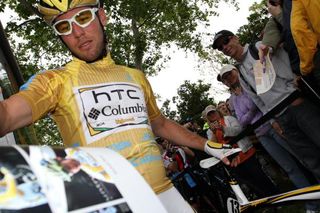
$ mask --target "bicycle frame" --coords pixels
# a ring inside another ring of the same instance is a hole
[[[290,201],[315,200],[320,200],[320,185],[317,185],[294,190],[279,194],[251,201],[248,200],[248,199],[240,187],[236,179],[233,177],[225,166],[223,166],[228,179],[228,182],[235,195],[237,199],[228,198],[227,203],[228,213],[237,213],[255,209],[259,207],[264,207]],[[205,159],[200,162],[200,166],[206,169],[212,167],[216,165],[221,162],[217,158],[211,157],[212,158]]]
[[[312,186],[299,189],[276,195],[252,201],[246,204],[242,205],[240,205],[240,212],[242,212],[249,209],[255,208],[259,206],[267,206],[289,201],[308,200],[316,200],[320,199],[320,185],[314,185],[316,186]]]

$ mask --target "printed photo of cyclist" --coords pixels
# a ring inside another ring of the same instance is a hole
[[[57,209],[65,209],[65,211],[70,211],[79,210],[112,201],[119,200],[115,206],[122,204],[124,210],[126,204],[121,201],[122,196],[116,186],[112,181],[105,170],[99,164],[90,154],[78,149],[73,149],[69,148],[66,152],[64,149],[54,149],[44,146],[46,147],[33,147],[31,152],[30,157],[33,162],[39,162],[38,167],[37,174],[41,174],[46,179],[42,179],[42,183],[51,189],[47,192],[49,203],[54,203],[57,207]],[[59,193],[59,197],[55,195]],[[130,209],[128,205],[126,209]]]
[[[24,209],[29,209],[29,211],[46,212],[50,211],[49,207],[47,203],[47,199],[42,190],[36,176],[33,172],[21,153],[21,152],[25,152],[21,149],[17,150],[16,148],[12,147],[2,147],[0,150],[0,207],[1,211],[7,211],[22,212],[26,210]]]

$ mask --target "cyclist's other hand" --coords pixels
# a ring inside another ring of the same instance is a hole
[[[205,145],[204,150],[206,153],[219,159],[225,164],[228,165],[230,165],[230,162],[226,156],[229,151],[232,150],[232,146],[231,146],[227,144],[222,144],[218,143],[208,140]]]

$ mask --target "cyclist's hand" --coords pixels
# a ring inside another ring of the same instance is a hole
[[[237,167],[240,163],[240,156],[238,155],[232,159],[231,164],[230,166],[233,167]]]
[[[227,157],[229,155],[227,154],[231,152],[234,150],[230,145],[226,144],[222,144],[218,143],[208,140],[205,145],[204,150],[207,154],[211,155],[219,159],[225,163],[226,165],[230,165],[230,162]]]

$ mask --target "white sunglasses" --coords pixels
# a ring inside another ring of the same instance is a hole
[[[52,26],[54,30],[57,35],[68,35],[72,33],[72,23],[76,23],[79,26],[83,28],[87,27],[95,18],[95,14],[98,10],[98,8],[88,8],[90,9],[85,9],[80,11],[77,13],[72,17],[68,19],[66,19],[60,20],[53,24]]]

